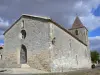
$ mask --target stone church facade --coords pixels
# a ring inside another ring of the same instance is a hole
[[[86,68],[87,69],[91,68],[91,63],[90,52],[88,44],[88,31],[85,26],[84,27],[78,17],[76,17],[75,21],[71,29],[66,29],[49,18],[45,17],[34,16],[28,15],[22,15],[9,29],[5,31],[4,36],[4,47],[3,52],[2,61],[4,61],[5,65],[4,67],[9,68],[20,68],[24,66],[22,65],[26,65],[29,67],[34,68],[40,70],[51,72],[63,72],[71,70],[84,69]]]

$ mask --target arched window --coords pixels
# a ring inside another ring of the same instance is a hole
[[[76,54],[76,62],[78,66],[78,58]]]
[[[76,29],[75,34],[78,35],[78,30],[77,31]]]
[[[85,55],[87,58],[87,50],[85,48]]]
[[[20,63],[22,64],[27,63],[27,50],[25,46],[26,45],[21,45],[20,56]]]
[[[56,40],[55,36],[52,40],[52,43],[54,46],[55,42],[55,38]]]
[[[2,54],[1,56],[1,61],[2,59]]]
[[[22,20],[21,24],[21,28],[24,28],[24,20]]]
[[[71,49],[71,44],[72,40],[70,39],[69,38],[69,43]]]
[[[25,39],[26,35],[26,31],[25,30],[21,30],[22,38]]]

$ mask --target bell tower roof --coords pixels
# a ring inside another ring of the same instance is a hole
[[[72,29],[77,28],[86,28],[82,23],[79,18],[78,16],[77,16],[72,26]]]

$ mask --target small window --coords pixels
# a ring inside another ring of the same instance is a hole
[[[71,44],[72,40],[70,38],[69,41],[69,46],[71,50],[72,45]]]
[[[77,31],[76,29],[75,34],[78,35],[78,30]]]
[[[88,35],[88,33],[86,31],[86,35]]]
[[[25,30],[21,30],[22,38],[25,39],[26,35],[26,31]]]
[[[76,54],[76,62],[78,66],[78,59]]]
[[[85,50],[85,57],[87,57],[87,50]]]
[[[52,43],[54,46],[55,42],[55,38],[56,40],[55,36],[52,40]]]
[[[1,61],[2,59],[2,54],[1,56]]]
[[[21,23],[21,28],[24,28],[24,19]]]

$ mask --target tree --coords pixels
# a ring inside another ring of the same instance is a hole
[[[96,51],[91,51],[91,59],[93,63],[97,63],[95,62],[99,61],[99,53]]]

